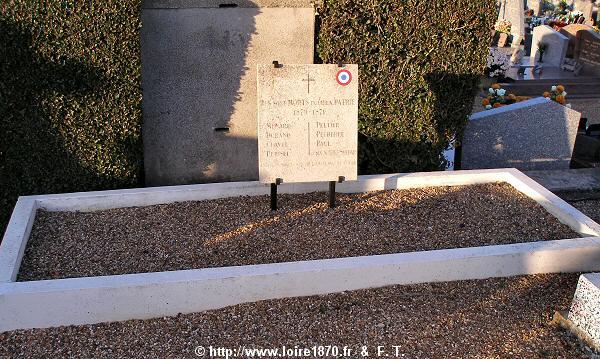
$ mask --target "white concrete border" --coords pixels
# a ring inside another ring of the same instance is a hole
[[[576,239],[469,248],[296,262],[152,273],[11,283],[0,284],[0,331],[24,328],[56,326],[160,317],[220,308],[231,305],[268,299],[321,294],[398,284],[459,280],[554,272],[577,272],[600,268],[600,242],[595,238]]]
[[[586,238],[394,254],[282,263],[97,277],[21,282],[15,281],[34,218],[36,209],[92,211],[96,210],[238,196],[267,194],[269,188],[257,182],[226,183],[21,197],[16,207],[0,248],[0,331],[29,328],[148,318],[213,309],[240,303],[276,298],[319,294],[397,284],[486,278],[538,273],[592,271],[600,271],[600,226],[577,210],[516,169],[492,169],[463,171],[361,176],[358,181],[339,184],[339,192],[352,193],[374,190],[487,183],[505,181],[536,201],[562,222]],[[283,184],[280,190],[283,194],[326,190],[326,184],[311,183],[307,184]]]
[[[15,281],[29,236],[35,219],[37,208],[36,200],[29,197],[21,197],[17,202],[12,214],[0,247],[0,282],[8,282]]]

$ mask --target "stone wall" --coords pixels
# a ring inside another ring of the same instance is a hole
[[[312,63],[314,51],[314,10],[308,1],[275,2],[271,1],[228,1],[223,9],[218,1],[182,0],[178,1],[145,1],[142,11],[141,49],[142,65],[144,158],[146,185],[150,186],[258,179],[256,83],[256,65],[260,63]]]

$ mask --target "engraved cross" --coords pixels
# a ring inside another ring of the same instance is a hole
[[[307,83],[307,90],[309,94],[310,92],[310,82],[313,81],[314,83],[315,79],[313,78],[311,78],[309,73],[307,73],[307,78],[302,80],[302,81],[306,81]]]

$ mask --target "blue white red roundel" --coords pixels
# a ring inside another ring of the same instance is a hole
[[[351,82],[352,78],[352,75],[349,70],[343,69],[337,72],[336,78],[337,82],[342,86],[346,86],[347,85]]]

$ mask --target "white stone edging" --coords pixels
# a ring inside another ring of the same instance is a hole
[[[20,197],[16,204],[5,232],[0,248],[0,282],[11,282],[16,280],[19,268],[32,227],[35,220],[37,208],[37,204],[35,199],[28,197]]]

